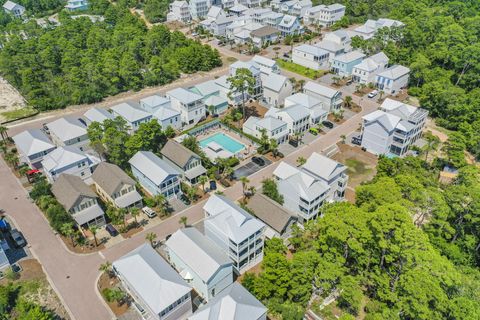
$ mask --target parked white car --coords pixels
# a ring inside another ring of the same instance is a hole
[[[150,218],[152,218],[156,216],[156,212],[152,209],[149,207],[144,207],[143,209],[142,207],[142,212]]]
[[[368,98],[372,98],[376,96],[378,94],[378,90],[375,90],[373,91],[368,94]]]

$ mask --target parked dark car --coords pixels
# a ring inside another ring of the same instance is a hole
[[[290,55],[288,53],[284,53],[283,56],[283,57],[288,58],[290,58]]]
[[[209,188],[212,192],[213,191],[217,189],[216,182],[217,181],[211,180],[209,183]]]
[[[107,224],[106,228],[107,232],[111,235],[110,236],[114,237],[118,235],[119,234],[117,230],[113,225],[109,224]]]
[[[252,157],[252,162],[253,162],[258,165],[260,166],[264,166],[265,164],[264,158],[263,160],[261,157]]]
[[[353,83],[353,79],[348,79],[350,80],[347,80],[346,84],[347,86]]]
[[[26,245],[26,241],[22,234],[17,230],[16,229],[12,229],[10,232],[10,236],[16,247],[20,248],[25,246]]]
[[[359,137],[355,137],[357,136],[353,137],[352,138],[351,140],[352,144],[357,145],[361,145],[361,138]]]
[[[296,139],[290,139],[288,143],[292,146],[294,147],[298,147],[299,143],[300,142]]]
[[[186,205],[190,205],[191,203],[191,201],[183,194],[179,196],[180,201],[181,201]]]
[[[322,121],[323,126],[328,127],[326,128],[332,129],[334,126],[332,122],[328,121]]]

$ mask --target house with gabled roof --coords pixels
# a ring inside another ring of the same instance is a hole
[[[123,118],[127,123],[129,127],[129,132],[132,134],[137,130],[142,123],[146,123],[152,120],[152,114],[142,109],[139,105],[132,102],[124,102],[110,108],[112,112],[115,116],[119,116]]]
[[[310,123],[310,110],[300,105],[294,105],[284,108],[277,108],[271,107],[264,116],[267,117],[274,117],[287,123],[288,134],[292,136],[296,134],[302,133],[308,130]]]
[[[278,107],[283,106],[285,102],[285,98],[291,95],[293,91],[293,87],[291,81],[286,77],[282,75],[274,73],[271,73],[263,78],[262,81],[263,89],[263,93],[264,99],[267,104],[271,106]]]
[[[303,92],[308,95],[309,95],[318,99],[322,102],[325,108],[329,112],[335,112],[340,110],[343,103],[342,97],[342,93],[339,91],[326,86],[316,82],[308,81],[303,88]]]
[[[3,10],[8,14],[10,14],[17,18],[22,18],[26,10],[22,5],[16,3],[9,0],[7,0],[3,5]]]
[[[35,169],[41,168],[41,163],[46,155],[56,149],[56,147],[42,130],[38,129],[30,129],[22,132],[12,137],[17,149],[20,156],[20,163],[26,163],[30,166]]]
[[[184,88],[177,88],[167,92],[166,95],[171,101],[171,108],[179,112],[180,112],[182,124],[185,125],[194,125],[206,117],[206,110],[205,105],[203,101],[202,96]]]
[[[235,203],[223,196],[214,194],[210,196],[203,208],[205,215],[204,226],[206,236],[216,243],[231,259],[236,272],[242,273],[258,263],[263,259],[263,242],[265,224],[254,217]]]
[[[286,98],[285,99],[285,107],[291,107],[289,106],[299,105],[304,107],[308,109],[310,113],[310,125],[314,126],[327,119],[328,113],[327,109],[321,100],[315,97],[308,95],[304,93],[297,93]]]
[[[78,176],[83,180],[89,182],[92,172],[96,166],[100,163],[100,159],[92,155],[82,152],[79,148],[71,146],[66,146],[62,147],[59,147],[46,155],[41,163],[43,168],[43,171],[47,178],[52,183],[56,180],[63,174],[69,174]]]
[[[375,77],[376,75],[384,70],[388,67],[389,58],[382,52],[380,52],[365,59],[360,63],[354,66],[352,72],[352,80],[359,83],[364,84],[374,83]]]
[[[183,178],[191,184],[197,184],[199,176],[206,174],[206,170],[203,166],[201,157],[190,150],[181,144],[174,140],[168,140],[164,147],[162,148],[161,153],[164,161],[170,164],[182,174]]]
[[[263,75],[267,75],[271,73],[280,74],[281,71],[280,68],[275,60],[264,57],[259,55],[255,55],[251,60],[251,62],[255,64],[260,70],[260,71]]]
[[[345,11],[346,7],[343,5],[336,3],[337,4],[325,5],[318,5],[307,9],[303,18],[305,24],[308,25],[312,24],[324,26],[324,27],[328,27],[332,25],[336,22],[340,20],[345,15]]]
[[[98,203],[97,196],[89,186],[85,184],[83,180],[78,176],[67,174],[62,174],[52,185],[52,192],[57,200],[73,218],[77,225],[84,228],[88,228],[92,226],[102,226],[106,224],[104,213]]]
[[[190,284],[202,298],[208,302],[221,293],[233,283],[233,262],[217,244],[193,227],[178,229],[165,243],[165,249],[168,261],[173,266],[186,282]]]
[[[329,64],[330,52],[327,51],[317,46],[307,44],[303,44],[293,48],[292,53],[292,61],[297,64],[315,70],[329,70]]]
[[[90,141],[88,137],[87,130],[86,126],[82,123],[77,118],[69,117],[63,117],[47,124],[50,134],[50,136],[55,145],[59,147],[64,146],[71,146],[79,148],[81,151],[85,151],[89,146]]]
[[[237,320],[241,319],[256,320],[267,320],[267,308],[240,284],[238,282],[234,282],[233,284],[208,303],[198,308],[194,314],[187,319],[190,320]]]
[[[176,169],[165,161],[149,151],[139,151],[128,161],[131,167],[132,173],[139,182],[142,187],[149,193],[154,196],[158,194],[162,194],[168,198],[176,197],[181,194],[180,183],[181,177],[181,173]]]
[[[92,178],[96,192],[103,200],[103,201],[112,205],[117,208],[130,208],[134,207],[138,208],[142,207],[142,196],[137,192],[135,184],[136,184],[135,180],[126,174],[121,168],[114,164],[103,162],[98,165],[93,173]]]
[[[167,15],[167,21],[180,21],[184,23],[187,23],[191,21],[191,17],[189,5],[187,1],[182,1],[176,0],[169,4],[169,12]]]
[[[213,80],[209,80],[198,84],[188,89],[191,91],[202,96],[202,100],[203,100],[206,108],[209,113],[217,114],[221,114],[228,110],[228,98],[224,97],[221,91],[221,87]]]
[[[331,66],[331,71],[341,77],[349,77],[352,73],[354,67],[363,61],[365,54],[359,51],[352,51],[337,56],[333,58]]]
[[[252,41],[256,46],[260,48],[269,43],[272,44],[272,43],[276,43],[279,39],[279,35],[280,33],[278,29],[273,26],[269,25],[266,25],[250,32],[250,36]]]
[[[93,122],[97,122],[102,123],[106,120],[112,120],[116,117],[115,116],[107,110],[102,108],[93,107],[88,110],[84,113],[83,117],[86,121],[87,125],[89,125]]]
[[[285,14],[278,26],[278,28],[283,36],[296,35],[301,34],[305,31],[304,30],[299,21],[298,17]]]
[[[405,25],[401,21],[390,19],[385,18],[381,18],[377,20],[368,19],[366,23],[354,29],[354,34],[361,37],[366,40],[372,38],[377,32],[379,30],[383,28],[401,27]]]
[[[147,97],[140,100],[140,108],[153,115],[153,119],[156,119],[157,121],[163,129],[170,127],[176,130],[180,129],[182,125],[180,112],[172,108],[170,99],[166,97],[157,95],[153,95]]]
[[[185,319],[192,314],[192,289],[172,267],[155,251],[150,244],[143,244],[112,263],[112,269],[118,277],[129,294],[142,309],[144,313],[143,317],[147,319],[168,320],[172,320]]]
[[[375,85],[378,89],[383,91],[387,94],[394,94],[407,87],[408,87],[410,69],[404,66],[400,65],[394,65],[390,67],[379,73],[375,77]]]
[[[170,107],[170,100],[166,97],[158,95],[152,95],[147,97],[146,97],[139,100],[139,106],[145,111],[149,113],[153,114],[158,110],[164,107]]]
[[[265,133],[269,139],[273,139],[279,144],[287,142],[289,134],[288,132],[287,123],[277,118],[269,116],[262,118],[250,116],[244,123],[242,128],[244,133],[249,134],[256,137],[260,139],[262,136],[262,132],[266,132]]]

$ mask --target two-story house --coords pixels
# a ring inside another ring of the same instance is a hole
[[[105,162],[101,162],[97,167],[93,173],[92,178],[97,194],[101,197],[103,201],[112,205],[117,208],[130,208],[134,207],[138,208],[142,207],[142,196],[137,192],[135,184],[136,184],[135,180],[130,177],[121,169],[117,165]]]
[[[206,17],[211,6],[211,4],[209,0],[190,0],[189,2],[190,14],[193,20],[198,20],[202,19]]]
[[[53,143],[59,147],[64,146],[71,146],[76,147],[83,151],[87,150],[90,142],[88,137],[87,130],[86,126],[82,123],[76,118],[70,117],[64,117],[56,120],[47,124],[50,134]]]
[[[192,289],[172,267],[154,250],[150,244],[143,244],[112,263],[112,269],[120,280],[124,288],[141,308],[142,318],[156,320],[174,320],[185,319],[192,314]]]
[[[263,133],[264,132],[269,139],[273,139],[279,144],[287,142],[289,134],[288,130],[287,123],[277,118],[271,116],[267,116],[263,118],[259,118],[254,116],[250,116],[244,123],[242,128],[244,133],[249,134],[256,137],[260,139]]]
[[[94,169],[100,162],[100,160],[92,155],[86,154],[81,151],[76,147],[69,146],[62,147],[59,147],[46,155],[44,157],[41,163],[44,172],[47,178],[51,183],[64,173],[79,176],[83,180],[88,182]]]
[[[41,163],[45,156],[49,153],[53,151],[56,147],[49,139],[42,130],[38,129],[30,129],[22,132],[12,137],[20,156],[20,163],[27,163],[31,167],[35,169],[41,168]]]
[[[171,101],[171,108],[181,113],[181,120],[183,124],[188,125],[194,125],[206,117],[206,108],[201,96],[189,90],[182,88],[177,88],[167,92],[166,95]]]
[[[286,123],[289,135],[293,136],[307,131],[310,126],[310,111],[306,108],[300,105],[294,105],[289,107],[283,108],[277,108],[271,107],[264,116],[267,117],[274,117],[281,120]]]
[[[288,36],[301,34],[305,31],[304,30],[300,23],[298,18],[296,16],[288,15],[284,15],[281,21],[277,27],[279,30],[282,36]]]
[[[330,188],[328,184],[322,180],[297,167],[290,165],[285,162],[281,162],[274,171],[273,174],[276,180],[278,191],[283,197],[284,201],[283,206],[289,210],[297,214],[299,222],[302,223],[316,218],[320,215],[319,210],[321,206],[325,203]]]
[[[378,155],[383,154],[397,156],[404,156],[407,152],[413,143],[419,139],[425,124],[428,113],[425,109],[419,108],[394,100],[387,98],[382,104],[379,111],[377,110],[363,117],[362,130],[362,139],[361,146],[370,152]]]
[[[352,80],[355,82],[366,85],[374,82],[376,75],[386,69],[388,66],[389,59],[382,51],[365,59],[360,63],[354,66],[352,72]]]
[[[269,75],[265,76],[263,80],[262,79],[264,101],[269,105],[274,107],[278,107],[283,106],[285,102],[285,98],[291,95],[293,91],[293,87],[291,81],[285,76],[274,73],[270,73]]]
[[[312,96],[308,95],[304,93],[297,93],[290,96],[285,99],[285,107],[287,108],[292,106],[299,105],[304,107],[308,109],[310,113],[310,126],[314,126],[318,124],[327,119],[328,113],[321,100],[318,99]]]
[[[337,4],[325,5],[320,5],[309,8],[305,13],[304,18],[304,23],[307,25],[315,24],[316,25],[320,25],[324,27],[329,27],[339,20],[345,15],[345,11],[346,7],[343,5],[336,3]]]
[[[333,58],[331,66],[331,71],[341,77],[349,77],[352,73],[354,67],[363,61],[365,54],[359,51],[351,51],[337,56]]]
[[[370,19],[364,24],[354,29],[354,34],[361,37],[366,40],[372,38],[377,32],[379,30],[383,28],[401,27],[405,24],[397,20],[390,19],[384,18],[380,18],[382,19],[374,20]]]
[[[228,110],[228,99],[223,95],[221,91],[221,87],[213,80],[209,80],[198,84],[188,89],[191,91],[202,96],[202,99],[209,114],[214,114],[218,115],[223,113]]]
[[[181,116],[180,112],[176,110],[171,107],[171,101],[167,98],[162,96],[156,95],[151,96],[147,97],[140,100],[140,107],[147,112],[152,114],[154,119],[156,119],[163,129],[170,127],[176,130],[180,129],[182,125]]]
[[[312,6],[312,1],[310,0],[293,0],[291,1],[286,1],[282,3],[280,7],[280,11],[285,14],[294,15],[292,16],[302,17],[306,14],[307,10],[311,8]]]
[[[102,123],[106,120],[112,120],[116,117],[114,115],[105,109],[101,108],[93,107],[84,113],[83,118],[85,121],[87,125],[89,125],[93,122],[97,122]]]
[[[167,21],[180,21],[184,23],[187,23],[191,21],[190,9],[189,5],[187,1],[180,1],[176,0],[171,3],[169,7],[170,11],[167,15]]]
[[[250,36],[253,44],[259,48],[263,47],[264,45],[276,43],[279,39],[279,35],[280,33],[278,29],[272,26],[268,25],[262,27],[251,32],[250,31]]]
[[[251,60],[247,62],[238,61],[230,65],[229,75],[232,76],[236,75],[237,70],[242,69],[246,69],[250,71],[252,75],[255,79],[255,84],[253,90],[253,95],[246,94],[248,95],[247,99],[251,98],[256,99],[260,98],[262,95],[262,85],[261,76],[262,72],[259,65]]]
[[[249,61],[258,67],[263,75],[268,75],[272,73],[279,74],[281,72],[280,68],[275,60],[264,57],[259,55],[256,55]]]
[[[214,194],[210,196],[203,208],[205,215],[204,226],[206,236],[215,242],[230,258],[233,262],[233,266],[236,272],[241,274],[264,259],[263,258],[263,249],[265,224],[255,218],[243,209],[227,198],[223,196]]]
[[[336,112],[340,110],[342,106],[343,102],[342,98],[342,93],[339,91],[326,86],[315,82],[309,81],[304,85],[303,92],[306,94],[316,98],[320,100],[324,107],[327,112]]]
[[[181,174],[174,168],[165,161],[161,159],[153,153],[149,151],[139,151],[128,161],[131,167],[132,173],[144,189],[152,195],[162,194],[168,198],[176,197],[181,193],[180,184]]]
[[[3,10],[8,14],[12,15],[17,18],[22,18],[26,10],[24,9],[26,8],[21,5],[16,3],[9,0],[7,0],[3,5]]]
[[[92,190],[80,177],[68,174],[62,174],[52,185],[51,191],[58,201],[73,218],[78,226],[84,228],[88,228],[92,226],[102,226],[106,224],[104,213],[98,203],[97,195]]]
[[[235,282],[220,294],[204,305],[200,306],[192,316],[188,317],[188,320],[231,320],[235,319],[262,320],[267,320],[267,308],[239,283]]]
[[[181,144],[174,140],[168,140],[164,147],[162,148],[161,153],[164,161],[168,163],[176,169],[181,173],[183,178],[191,184],[197,184],[199,176],[206,174],[206,170],[202,164],[201,157],[190,150]]]
[[[132,102],[126,102],[119,104],[112,107],[111,108],[112,113],[116,116],[120,116],[126,121],[129,128],[129,133],[132,134],[137,130],[142,123],[147,123],[152,120],[152,114],[148,113]]]
[[[76,11],[80,11],[87,10],[89,6],[89,4],[87,0],[67,0],[67,4],[65,6],[66,9],[71,12]]]
[[[307,44],[303,44],[293,48],[292,55],[292,61],[297,64],[315,70],[329,70],[329,64],[330,52],[327,51],[319,47]]]
[[[202,298],[208,302],[221,293],[233,283],[233,262],[217,244],[193,227],[178,229],[165,243],[165,249],[168,261],[180,274],[186,282],[190,284]]]
[[[375,77],[375,85],[378,89],[383,91],[387,94],[393,94],[397,93],[408,86],[409,79],[410,69],[404,66],[400,65],[394,65],[390,67],[379,73]]]

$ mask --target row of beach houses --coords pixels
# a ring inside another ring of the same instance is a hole
[[[16,18],[24,18],[26,13],[26,8],[20,4],[9,0],[8,0],[2,5],[4,12],[13,16]],[[88,0],[67,0],[64,8],[71,12],[78,11],[82,11],[87,9],[89,5]]]

